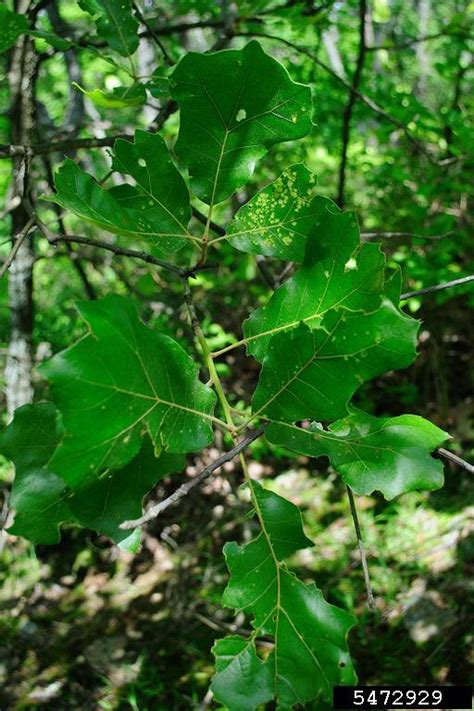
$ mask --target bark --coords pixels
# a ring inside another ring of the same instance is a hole
[[[8,299],[10,318],[10,332],[7,361],[5,373],[7,409],[9,420],[17,407],[32,401],[33,397],[32,370],[33,359],[32,346],[33,314],[33,270],[34,256],[32,240],[29,236],[23,242],[9,270]],[[36,68],[34,51],[31,38],[22,35],[12,51],[9,75],[9,84],[11,99],[11,139],[13,143],[31,144],[34,128],[34,106],[33,85]],[[29,157],[27,152],[25,156],[13,156],[12,187],[12,199],[18,198],[18,205],[12,210],[11,217],[12,241],[24,229],[29,219],[25,202],[29,199],[28,190]],[[26,12],[28,3],[23,3],[16,11]]]

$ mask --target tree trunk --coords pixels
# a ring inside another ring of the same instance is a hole
[[[33,314],[33,272],[34,256],[31,238],[27,237],[20,248],[9,270],[8,297],[10,316],[10,335],[7,362],[5,373],[7,409],[9,420],[17,407],[33,400],[32,368],[33,361],[32,344]],[[31,38],[22,35],[12,51],[9,75],[9,83],[12,110],[10,119],[11,131],[11,143],[16,144],[31,144],[34,127],[34,93],[33,84],[36,70],[34,52]],[[28,184],[29,160],[28,156],[15,156],[13,160],[12,186],[11,197],[20,203],[11,211],[12,242],[22,231],[30,218],[25,204],[28,199]],[[25,4],[18,11],[26,10]]]

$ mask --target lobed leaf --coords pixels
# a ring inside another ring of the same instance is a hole
[[[318,217],[307,237],[305,260],[296,274],[275,291],[267,304],[255,310],[244,323],[243,328],[248,353],[260,361],[264,359],[271,339],[276,333],[296,328],[302,321],[312,329],[319,327],[324,316],[331,310],[342,308],[352,311],[373,312],[380,304],[384,280],[385,258],[378,245],[372,243],[360,244],[358,226],[353,212],[342,212],[329,200],[316,196],[312,202],[320,211]]]
[[[50,463],[53,471],[61,476],[72,488],[80,487],[90,476],[107,468],[117,469],[126,465],[140,450],[144,432],[148,433],[157,451],[163,449],[174,454],[200,450],[211,442],[215,393],[198,380],[198,368],[178,343],[171,338],[147,328],[139,319],[133,303],[122,297],[111,295],[101,300],[81,303],[79,309],[91,332],[71,347],[55,356],[40,368],[51,382],[53,397],[63,417],[66,434]]]
[[[212,689],[217,699],[232,711],[253,711],[261,704],[276,699],[278,709],[291,709],[296,704],[303,704],[319,697],[330,700],[333,684],[354,684],[356,679],[347,648],[346,635],[355,621],[350,614],[327,603],[314,584],[305,584],[287,569],[283,559],[300,549],[312,544],[303,533],[301,515],[294,505],[252,481],[251,486],[255,508],[262,530],[258,537],[240,547],[235,542],[226,544],[224,553],[232,577],[222,599],[225,605],[252,615],[254,629],[248,640],[232,636],[217,642],[213,650],[216,657],[216,672],[212,684]],[[271,651],[264,654],[258,650],[260,638],[271,639]]]
[[[258,384],[252,400],[253,412],[271,418],[291,422],[304,419],[333,420],[346,414],[349,400],[363,383],[389,370],[406,367],[416,358],[416,336],[419,323],[397,310],[390,301],[385,300],[379,310],[368,314],[347,312],[343,309],[329,312],[322,321],[319,329],[311,330],[303,323],[290,331],[277,334],[271,339],[267,355],[264,360]]]
[[[113,168],[130,176],[136,181],[136,188],[126,183],[107,190],[103,188],[89,175],[83,171],[72,160],[67,160],[57,172],[55,178],[56,193],[50,199],[82,219],[114,234],[142,238],[151,241],[158,256],[168,257],[194,239],[187,232],[187,225],[191,217],[189,194],[184,180],[172,162],[165,144],[161,136],[136,130],[134,142],[122,139],[116,141],[114,147]]]
[[[283,66],[264,52],[258,42],[252,41],[241,50],[227,50],[209,54],[187,53],[170,76],[171,95],[180,105],[180,129],[175,151],[189,170],[192,190],[201,200],[210,205],[220,202],[227,198],[238,188],[245,184],[253,172],[256,162],[276,143],[298,139],[308,134],[311,128],[311,95],[309,87],[293,82]]]
[[[350,415],[334,423],[326,430],[318,423],[313,423],[308,430],[283,422],[272,422],[266,431],[266,438],[270,443],[284,446],[300,454],[315,457],[326,455],[347,484],[358,494],[370,494],[377,489],[387,499],[391,499],[403,493],[419,489],[430,490],[443,486],[443,464],[429,455],[449,438],[448,434],[423,418],[413,415],[406,415],[390,418],[375,417],[359,411],[353,411]]]
[[[105,472],[103,476],[88,481],[83,487],[73,490],[50,468],[49,461],[60,443],[64,433],[58,411],[50,402],[23,406],[18,409],[12,422],[0,435],[0,452],[15,463],[16,474],[9,503],[15,511],[15,519],[8,531],[14,535],[20,535],[38,544],[52,544],[60,541],[60,524],[70,522],[92,529],[111,538],[114,542],[133,547],[135,537],[119,528],[120,522],[141,515],[143,496],[167,474],[181,470],[184,464],[184,456],[162,453],[156,458],[150,440],[146,440],[137,456],[121,470]]]
[[[110,47],[124,57],[129,56],[135,52],[139,45],[138,32],[138,23],[132,14],[132,5],[131,0],[79,0],[79,6],[93,17],[98,33],[107,43]]]

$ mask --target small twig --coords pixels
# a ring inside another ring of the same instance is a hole
[[[435,451],[444,458],[452,462],[468,471],[469,473],[474,474],[474,466],[465,460],[453,453],[443,448],[439,448]]]
[[[431,235],[401,231],[378,231],[374,232],[362,232],[360,236],[364,240],[368,240],[380,238],[388,238],[407,237],[425,240],[438,240],[454,234],[454,231],[449,231],[441,234]]]
[[[216,470],[239,454],[264,433],[267,425],[264,425],[258,429],[251,432],[233,448],[222,455],[212,463],[204,468],[194,477],[189,481],[183,484],[164,500],[150,507],[146,513],[141,517],[134,520],[126,521],[120,524],[120,528],[126,530],[142,526],[151,520],[157,517],[170,506],[178,502]]]
[[[376,608],[369,572],[365,549],[363,542],[354,496],[351,488],[347,485],[346,485],[352,517],[356,534],[365,583],[367,596],[367,603],[370,610],[375,610]]]
[[[366,51],[366,12],[367,14],[366,0],[359,0],[359,44],[357,60],[350,91],[343,113],[342,132],[341,138],[342,142],[341,157],[339,169],[338,183],[337,204],[342,208],[344,204],[346,175],[347,155],[350,141],[351,121],[353,112],[358,96],[358,89],[360,84],[365,61]]]
[[[439,284],[429,287],[414,291],[401,294],[400,299],[405,300],[416,296],[428,294],[440,291],[449,288],[465,284],[474,281],[474,275],[471,275],[448,282]]]
[[[136,2],[133,2],[133,6],[136,15],[139,20],[144,26],[151,37],[160,50],[167,65],[172,67],[175,63],[171,57],[168,53],[166,48],[153,29],[143,15],[139,7]]]
[[[211,230],[218,235],[222,237],[226,235],[226,230],[222,227],[216,223],[211,220],[208,225]],[[193,216],[203,225],[207,225],[209,219],[202,213],[193,206],[192,211]]]
[[[0,280],[4,276],[13,262],[16,256],[24,241],[30,232],[35,223],[34,218],[30,218],[26,224],[23,230],[17,235],[13,246],[9,254],[6,258],[0,270]]]

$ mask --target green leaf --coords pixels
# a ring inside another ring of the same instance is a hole
[[[262,530],[258,537],[241,547],[234,542],[226,544],[224,551],[231,577],[223,598],[225,605],[253,616],[253,632],[248,639],[229,637],[217,642],[214,648],[217,670],[212,683],[212,689],[217,699],[232,711],[254,711],[260,704],[276,699],[279,709],[291,709],[296,704],[304,704],[320,696],[329,701],[333,684],[354,684],[356,679],[347,648],[346,635],[355,621],[350,614],[327,603],[314,584],[303,584],[286,566],[283,559],[295,552],[312,544],[303,533],[301,515],[294,505],[252,481],[251,486],[254,505]],[[261,637],[272,638],[273,646],[266,656],[257,653]]]
[[[119,526],[122,521],[140,516],[142,509],[141,502],[144,495],[161,479],[170,472],[182,470],[184,459],[181,455],[162,454],[156,459],[150,440],[146,440],[139,454],[122,470],[109,472],[76,490],[70,489],[63,480],[49,468],[48,463],[64,434],[59,415],[55,407],[50,402],[22,406],[17,410],[13,421],[0,435],[0,451],[14,462],[16,471],[10,502],[15,514],[14,524],[8,529],[12,535],[20,535],[36,543],[48,544],[57,543],[60,539],[60,525],[64,522],[72,522],[106,535],[116,542],[123,542],[130,538],[129,532],[120,530]]]
[[[136,83],[128,87],[120,86],[113,88],[112,91],[105,91],[98,89],[87,91],[74,81],[73,85],[91,100],[95,105],[105,108],[123,108],[143,105],[146,101],[146,92],[145,88],[142,84]]]
[[[71,48],[75,46],[74,42],[66,39],[52,32],[41,31],[37,30],[29,30],[28,34],[38,39],[44,40],[48,44],[54,48],[61,51],[66,51]]]
[[[139,45],[138,30],[139,23],[132,15],[131,0],[79,0],[79,6],[85,11],[92,15],[99,35],[107,42],[110,47],[124,57],[129,56],[135,52]]]
[[[316,422],[308,430],[281,422],[272,422],[266,431],[266,437],[270,443],[284,446],[300,454],[315,457],[326,455],[343,479],[357,494],[370,494],[377,489],[389,500],[403,493],[419,489],[430,490],[443,486],[443,464],[429,455],[449,438],[448,434],[421,417],[413,415],[406,415],[390,418],[378,418],[359,411],[354,411],[348,416],[334,423],[326,430]]]
[[[380,305],[380,295],[384,282],[385,259],[379,245],[371,243],[360,245],[358,228],[354,213],[341,211],[330,201],[317,196],[313,202],[322,210],[307,238],[305,260],[294,276],[274,292],[268,304],[255,310],[245,322],[243,327],[247,352],[260,361],[264,360],[271,338],[276,334],[296,328],[302,321],[312,329],[320,327],[323,317],[331,310],[342,308],[347,310],[371,312]]]
[[[210,54],[187,53],[170,76],[171,96],[180,104],[180,129],[175,151],[189,169],[192,189],[200,199],[210,205],[223,201],[247,181],[252,174],[256,163],[274,144],[304,137],[311,130],[311,95],[309,87],[293,82],[283,66],[265,53],[257,42],[253,41],[241,50],[227,50]]]
[[[187,244],[197,241],[188,233],[187,226],[191,217],[189,194],[184,180],[172,162],[165,143],[159,135],[136,130],[134,142],[121,139],[116,141],[114,147],[113,169],[127,174],[135,180],[136,187],[124,184],[108,190],[101,187],[94,179],[71,160],[66,160],[55,176],[56,193],[49,198],[82,219],[114,234],[135,238],[140,237],[152,243],[157,254],[166,258]]]
[[[290,422],[305,419],[332,420],[347,414],[347,404],[362,383],[389,370],[407,367],[416,358],[416,336],[419,323],[403,314],[387,299],[377,311],[368,314],[347,312],[343,309],[329,311],[321,322],[320,328],[311,331],[304,322],[289,332],[278,333],[271,339],[261,372],[258,385],[252,400],[253,411],[270,418]]]
[[[111,295],[99,301],[81,303],[78,310],[90,328],[89,334],[42,366],[41,371],[51,380],[53,397],[63,416],[66,436],[50,462],[51,468],[73,487],[78,487],[90,476],[106,468],[117,469],[128,463],[140,450],[143,432],[147,432],[158,452],[162,448],[171,453],[182,453],[200,450],[212,441],[213,408],[215,403],[215,393],[198,380],[197,366],[178,343],[171,338],[147,328],[139,319],[133,303],[122,297]]]
[[[325,211],[339,212],[337,206],[327,198],[315,195],[316,183],[316,176],[308,171],[301,163],[289,168],[276,180],[261,190],[245,205],[239,209],[227,230],[227,239],[233,246],[242,251],[253,254],[260,254],[298,262],[303,261],[307,237],[314,228],[315,223]]]
[[[15,44],[19,36],[28,31],[28,23],[25,16],[11,11],[3,4],[0,7],[0,25],[1,29],[0,40],[0,54],[6,51]]]

